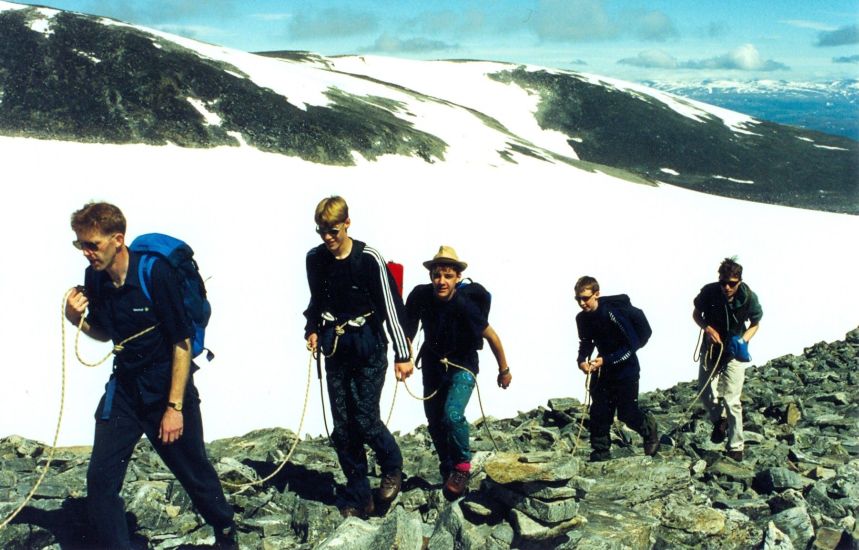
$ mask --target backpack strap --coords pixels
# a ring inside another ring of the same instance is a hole
[[[140,254],[140,258],[138,268],[138,276],[141,287],[141,289],[148,300],[152,301],[151,294],[149,290],[149,285],[151,282],[151,275],[153,266],[158,257],[150,254]]]

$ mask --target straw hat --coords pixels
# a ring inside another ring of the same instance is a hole
[[[449,265],[454,267],[458,271],[464,271],[468,265],[466,262],[460,260],[457,255],[455,250],[451,246],[441,245],[438,252],[431,260],[423,262],[424,267],[431,270],[434,265]]]

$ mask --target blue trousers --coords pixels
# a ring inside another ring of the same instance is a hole
[[[155,450],[186,491],[200,515],[216,529],[224,529],[233,524],[233,510],[226,500],[216,473],[208,459],[204,445],[202,422],[196,390],[191,386],[183,408],[184,423],[183,434],[175,443],[163,445],[157,435],[165,409],[164,404],[147,407],[136,407],[133,399],[118,383],[109,419],[101,420],[105,400],[103,396],[97,410],[94,443],[87,474],[87,506],[90,520],[103,548],[126,549],[131,547],[123,500],[120,493],[131,455],[141,436],[145,434]]]
[[[367,358],[346,345],[336,351],[334,355],[326,360],[326,379],[333,421],[331,437],[338,459],[347,481],[345,489],[339,493],[339,506],[364,506],[372,496],[368,476],[368,467],[365,444],[372,448],[383,475],[402,469],[403,461],[401,451],[394,438],[380,418],[380,398],[387,374],[387,346],[382,343],[375,346]]]
[[[452,367],[446,372],[441,364],[427,362],[422,369],[425,398],[438,388],[438,393],[431,399],[424,401],[424,408],[428,423],[428,429],[439,458],[439,467],[443,478],[459,463],[470,462],[472,455],[469,442],[469,425],[464,414],[477,380],[471,373]]]

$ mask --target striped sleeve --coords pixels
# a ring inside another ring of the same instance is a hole
[[[370,246],[365,246],[363,252],[370,258],[370,294],[377,312],[387,321],[387,329],[393,345],[396,362],[404,362],[410,359],[409,347],[403,327],[406,317],[405,310],[402,299],[397,290],[394,282],[387,269],[385,260],[379,252]]]

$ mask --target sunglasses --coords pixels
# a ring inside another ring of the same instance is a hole
[[[72,245],[78,250],[94,252],[99,250],[101,243],[89,241],[73,240]]]
[[[731,288],[734,288],[742,281],[738,280],[720,280],[719,282],[720,286]]]
[[[328,228],[323,228],[319,226],[316,226],[315,232],[321,236],[327,235],[335,238],[344,227],[342,223],[340,225]]]
[[[592,294],[588,296],[583,296],[579,295],[575,296],[576,303],[577,302],[584,303],[589,301],[589,300],[595,296],[595,294]]]

